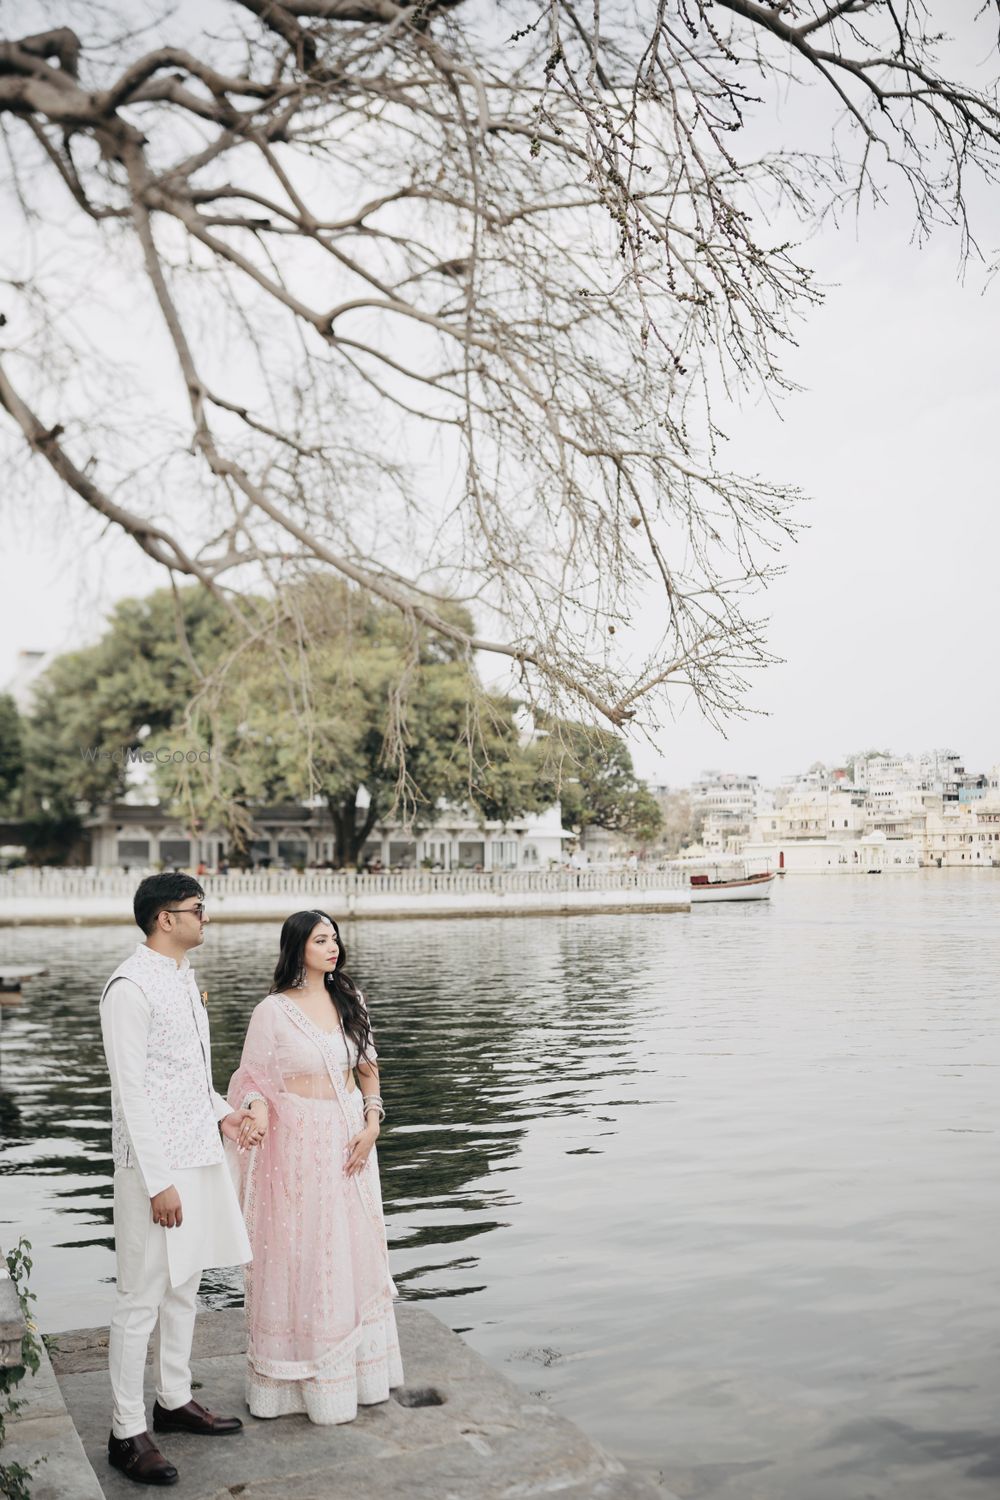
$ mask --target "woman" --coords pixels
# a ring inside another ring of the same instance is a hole
[[[389,1272],[375,1146],[383,1113],[376,1054],[364,999],[343,968],[345,953],[335,921],[322,911],[302,911],[284,921],[272,990],[251,1015],[240,1066],[230,1082],[229,1098],[252,1110],[241,1136],[241,1199],[254,1256],[245,1274],[248,1339],[247,1402],[254,1417],[272,1417],[304,1411],[314,1423],[333,1424],[353,1420],[359,1404],[381,1403],[403,1379],[392,1301],[395,1291]]]

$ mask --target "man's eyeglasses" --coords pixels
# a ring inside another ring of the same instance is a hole
[[[175,914],[194,914],[199,920],[203,919],[205,912],[205,905],[202,901],[189,908],[163,908],[162,910]]]

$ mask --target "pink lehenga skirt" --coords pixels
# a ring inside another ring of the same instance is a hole
[[[341,1101],[283,1093],[264,1145],[253,1153],[244,1178],[244,1211],[254,1256],[245,1273],[248,1338],[247,1401],[251,1414],[262,1419],[302,1412],[319,1425],[350,1422],[360,1404],[382,1403],[404,1381],[393,1307],[394,1287],[389,1274],[376,1153],[357,1177],[346,1178],[343,1171],[350,1135],[364,1127],[360,1088],[349,1093],[347,1112],[355,1117],[350,1132]]]

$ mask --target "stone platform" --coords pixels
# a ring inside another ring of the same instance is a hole
[[[353,1424],[316,1428],[303,1415],[262,1422],[247,1415],[244,1398],[244,1327],[242,1309],[199,1314],[192,1365],[197,1397],[216,1411],[244,1416],[244,1432],[224,1439],[164,1434],[161,1447],[181,1473],[173,1492],[190,1500],[354,1500],[360,1496],[401,1500],[524,1500],[551,1495],[563,1500],[672,1500],[666,1491],[627,1469],[566,1420],[498,1374],[434,1316],[411,1303],[396,1309],[407,1384],[386,1404],[362,1409]],[[100,1488],[81,1474],[79,1488],[47,1490],[43,1467],[33,1490],[35,1500],[95,1494],[120,1500],[146,1492],[109,1467],[106,1457],[110,1401],[105,1328],[58,1334],[51,1360],[61,1393]]]

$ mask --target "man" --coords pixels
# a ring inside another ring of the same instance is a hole
[[[252,1254],[226,1162],[219,1130],[242,1149],[257,1142],[256,1127],[248,1110],[233,1111],[212,1085],[208,1018],[187,954],[203,942],[206,923],[204,891],[193,877],[175,872],[146,877],[135,892],[133,910],[145,939],[111,976],[100,1001],[103,1042],[111,1080],[117,1292],[108,1340],[114,1419],[109,1440],[109,1462],[138,1483],[175,1484],[179,1474],[158,1449],[147,1431],[143,1386],[148,1340],[158,1321],[154,1431],[222,1435],[240,1431],[239,1418],[216,1416],[191,1399],[190,1359],[199,1282],[204,1268],[248,1263]]]

